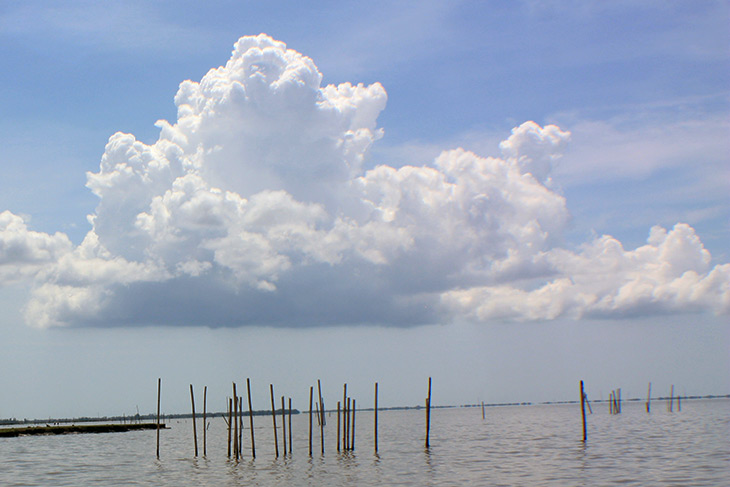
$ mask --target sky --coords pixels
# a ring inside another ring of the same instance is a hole
[[[656,394],[728,394],[730,385],[730,6],[726,1],[629,2],[527,1],[475,2],[114,2],[3,2],[0,6],[0,343],[0,418],[63,417],[153,412],[158,377],[163,380],[162,411],[187,412],[190,383],[200,392],[207,385],[211,409],[224,410],[232,381],[252,380],[255,409],[267,408],[269,383],[305,410],[310,386],[321,380],[326,403],[333,408],[345,382],[359,405],[368,406],[377,380],[381,406],[422,405],[431,376],[435,405],[574,400],[582,379],[590,398],[603,398],[620,386],[625,397],[643,397],[649,380]]]

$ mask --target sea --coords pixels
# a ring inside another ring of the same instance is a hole
[[[623,402],[621,414],[610,414],[608,403],[593,403],[593,414],[587,414],[587,439],[584,443],[580,405],[566,404],[487,407],[483,418],[481,407],[437,408],[430,410],[429,448],[425,447],[426,421],[425,410],[386,410],[378,412],[378,452],[374,447],[374,412],[358,411],[355,418],[355,450],[337,452],[337,414],[327,414],[322,455],[320,430],[315,420],[313,430],[313,453],[309,455],[309,417],[306,413],[293,416],[291,453],[283,453],[281,418],[277,418],[279,457],[275,455],[273,423],[270,416],[255,416],[254,430],[256,457],[252,458],[248,417],[244,418],[242,437],[243,456],[239,461],[228,457],[228,438],[226,422],[222,417],[208,418],[204,453],[202,419],[197,418],[198,457],[196,453],[191,419],[171,419],[160,433],[160,458],[156,457],[156,432],[152,430],[112,433],[0,438],[0,486],[310,486],[617,486],[730,486],[730,399],[683,401],[681,411],[669,412],[665,401],[652,401],[652,411],[648,415],[642,402]]]

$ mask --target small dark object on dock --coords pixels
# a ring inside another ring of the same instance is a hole
[[[153,430],[157,429],[157,423],[139,423],[137,424],[94,424],[76,425],[33,427],[7,428],[0,428],[0,437],[14,437],[32,435],[52,435],[67,434],[125,432],[135,430],[148,429]],[[165,425],[160,422],[160,428],[165,429]]]

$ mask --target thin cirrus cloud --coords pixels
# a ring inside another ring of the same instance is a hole
[[[570,140],[570,133],[555,126],[523,122],[500,145],[501,157],[482,157],[462,149],[444,151],[430,164],[395,167],[382,164],[366,171],[363,164],[372,145],[384,135],[376,122],[388,99],[381,84],[321,86],[322,76],[312,60],[264,34],[239,39],[226,65],[209,71],[199,82],[184,81],[175,97],[178,113],[176,122],[159,121],[160,137],[154,144],[144,144],[130,134],[118,133],[109,138],[98,172],[87,174],[87,186],[100,200],[89,220],[92,228],[76,248],[65,235],[33,232],[20,217],[6,211],[0,215],[0,278],[5,282],[32,278],[33,288],[24,316],[30,326],[198,325],[202,326],[372,324],[399,326],[450,321],[541,320],[563,317],[617,317],[682,311],[730,313],[730,264],[711,265],[711,257],[690,225],[679,223],[670,229],[652,227],[646,244],[630,251],[611,236],[601,236],[572,250],[560,246],[570,217],[564,197],[551,189],[550,171]]]

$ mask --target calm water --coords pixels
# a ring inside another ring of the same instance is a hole
[[[640,403],[625,403],[622,415],[609,415],[608,406],[596,405],[589,421],[587,445],[582,444],[579,405],[565,405],[487,408],[487,418],[483,421],[480,408],[432,410],[431,449],[424,448],[424,411],[380,411],[379,416],[379,456],[372,452],[372,412],[357,413],[356,451],[344,455],[336,452],[336,417],[331,416],[325,430],[326,452],[322,457],[315,423],[314,456],[308,456],[308,416],[304,414],[293,417],[294,446],[292,456],[275,458],[270,417],[255,417],[257,459],[250,459],[250,430],[244,432],[245,459],[237,462],[226,459],[226,427],[223,420],[215,417],[208,429],[207,457],[202,457],[202,421],[198,426],[200,457],[193,459],[192,422],[173,420],[161,435],[161,460],[155,459],[155,431],[39,437],[0,438],[0,486],[148,485],[152,486],[305,485],[328,486],[399,486],[528,485],[583,486],[620,485],[662,486],[677,485],[708,486],[730,486],[730,400],[685,401],[681,413],[668,413],[664,404],[653,401],[653,412],[648,416]]]

